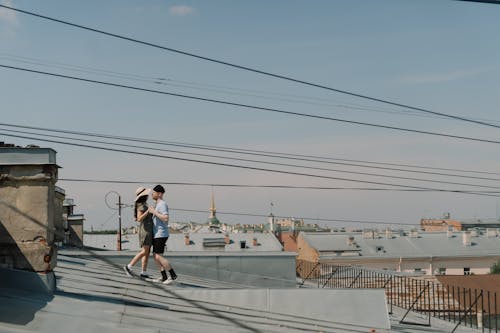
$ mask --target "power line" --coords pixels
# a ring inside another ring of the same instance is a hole
[[[5,123],[0,123],[0,126],[29,129],[41,131],[61,133],[84,136],[96,137],[136,142],[182,147],[196,149],[208,150],[269,157],[332,164],[336,164],[359,167],[408,172],[467,178],[498,181],[498,178],[475,177],[443,173],[419,171],[406,169],[381,167],[369,165],[363,165],[366,164],[383,165],[433,170],[451,171],[465,173],[472,173],[492,175],[500,175],[499,173],[471,170],[432,167],[417,165],[400,164],[362,160],[344,159],[330,157],[287,153],[229,147],[215,146],[169,141],[148,139],[113,135],[89,132],[74,131],[61,129],[55,129]],[[340,161],[360,163],[364,164],[357,164],[336,162]]]
[[[93,32],[120,39],[144,45],[187,56],[235,68],[267,76],[285,80],[331,91],[355,97],[395,106],[430,114],[437,115],[453,119],[477,124],[496,128],[500,128],[500,126],[481,121],[474,120],[458,116],[446,114],[408,105],[389,101],[384,99],[376,98],[331,87],[293,78],[292,77],[273,73],[240,65],[203,56],[192,53],[147,42],[132,38],[77,24],[28,11],[0,4],[1,7],[36,17]]]
[[[304,186],[282,185],[245,184],[213,183],[181,182],[175,182],[162,180],[152,181],[141,181],[119,180],[94,179],[76,178],[59,178],[58,181],[69,182],[98,183],[123,184],[164,184],[170,186],[185,186],[208,187],[235,188],[259,188],[290,189],[313,190],[338,190],[361,191],[372,191],[417,192],[434,192],[437,190],[391,188],[381,188],[359,187],[339,187],[317,186]],[[473,191],[476,193],[483,193],[500,194],[500,191]]]
[[[329,171],[352,174],[367,176],[382,177],[386,178],[408,180],[429,182],[453,185],[469,186],[476,187],[494,189],[500,190],[500,187],[476,184],[454,182],[438,180],[407,177],[400,176],[379,174],[363,172],[343,170],[316,167],[301,165],[254,160],[227,156],[222,156],[187,152],[175,150],[155,148],[142,146],[123,144],[94,140],[75,138],[63,136],[43,134],[44,137],[49,137],[61,139],[66,139],[94,143],[124,147],[131,148],[147,149],[157,151],[174,153],[192,155],[204,157],[215,158],[228,159],[243,162],[259,163],[264,164],[279,166],[299,168],[323,171]],[[24,134],[37,135],[42,135],[40,134],[31,132],[3,129],[5,131]]]
[[[115,78],[147,83],[157,85],[163,85],[171,87],[195,89],[240,96],[246,96],[310,105],[323,106],[331,108],[338,108],[350,110],[382,113],[438,119],[449,119],[445,117],[419,113],[410,110],[383,109],[371,107],[364,105],[343,103],[339,104],[330,100],[322,98],[287,94],[258,90],[244,89],[226,86],[179,80],[155,76],[150,76],[113,71],[105,69],[81,66],[58,62],[4,53],[0,53],[0,58],[10,61],[74,71],[89,74],[95,74]],[[490,119],[474,118],[469,118],[488,122],[499,123],[500,121]]]
[[[12,66],[4,65],[0,64],[0,67],[16,70],[39,74],[62,78],[103,85],[129,89],[133,90],[172,96],[201,101],[239,107],[246,109],[253,109],[262,111],[271,112],[309,118],[333,121],[358,125],[394,130],[406,132],[423,134],[480,142],[500,144],[500,141],[462,136],[441,133],[419,130],[362,122],[317,115],[289,111],[272,108],[262,107],[245,104],[200,97],[163,91],[155,90],[127,85],[89,79],[47,72]]]
[[[472,2],[482,3],[493,4],[498,4],[496,5],[500,4],[500,1],[498,0],[457,0],[455,1]]]
[[[345,223],[368,224],[396,225],[416,225],[416,223],[395,222],[375,221],[362,220],[340,219],[327,218],[309,217],[294,217],[294,219],[301,220],[309,220],[325,222],[341,222]],[[269,215],[248,213],[226,212],[217,210],[217,214],[224,215],[230,215],[241,216],[265,218],[269,217]],[[190,212],[199,213],[207,213],[207,211],[203,210],[176,208],[169,207],[169,210],[176,211]],[[274,217],[283,219],[290,218],[290,216],[274,216]]]
[[[126,141],[157,144],[194,149],[210,150],[211,151],[224,152],[276,158],[281,159],[295,160],[311,162],[315,162],[323,164],[335,164],[393,171],[414,173],[453,177],[493,181],[500,181],[498,178],[470,176],[461,175],[438,172],[420,171],[389,167],[371,166],[360,164],[347,163],[330,161],[335,159],[315,156],[316,159],[302,158],[303,155],[289,154],[251,150],[245,149],[210,146],[175,142],[161,141],[128,137],[86,132],[71,131],[58,129],[52,129],[30,126],[17,125],[0,123],[0,126],[30,129],[41,131],[61,133],[90,137],[96,137]],[[54,136],[42,134],[18,131],[19,133],[49,136],[59,138],[59,136]],[[371,163],[380,164],[380,163],[368,161],[356,161],[362,163]],[[238,159],[226,156],[211,156],[213,157]],[[160,150],[154,148],[146,147],[138,147],[156,150]],[[461,172],[473,172],[462,170],[453,170]],[[162,150],[160,151],[178,152],[171,150]],[[414,166],[412,167],[427,168],[422,166]],[[185,152],[179,152],[181,153],[190,154]],[[204,154],[195,154],[202,156]],[[343,170],[340,172],[349,172]],[[477,173],[486,173],[477,171]],[[7,131],[12,130],[3,129]],[[77,138],[70,138],[75,140]]]
[[[474,191],[463,191],[449,190],[407,185],[395,184],[362,180],[311,174],[305,173],[286,171],[248,166],[199,160],[183,158],[171,156],[140,152],[126,150],[106,147],[102,147],[83,144],[74,143],[30,137],[5,133],[0,133],[2,135],[20,138],[61,144],[86,148],[117,152],[125,153],[144,156],[155,157],[175,160],[189,162],[199,163],[211,165],[229,167],[257,171],[261,171],[298,176],[303,176],[324,179],[346,181],[369,184],[388,186],[393,186],[405,188],[433,190],[440,192],[459,193],[484,196],[499,197],[496,195],[481,193]]]

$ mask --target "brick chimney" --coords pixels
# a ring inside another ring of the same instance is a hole
[[[184,233],[184,241],[185,245],[190,245],[190,238],[189,233]]]
[[[252,243],[253,246],[258,246],[258,241],[256,237],[254,237]]]
[[[230,244],[230,240],[229,233],[226,233],[224,237],[224,240],[225,244]]]

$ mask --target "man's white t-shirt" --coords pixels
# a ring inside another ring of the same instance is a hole
[[[169,237],[169,235],[168,222],[164,222],[159,218],[155,216],[153,217],[154,227],[153,231],[154,235],[154,238],[158,238]],[[169,214],[168,209],[168,207],[165,201],[158,199],[156,203],[156,205],[155,209],[161,214]]]

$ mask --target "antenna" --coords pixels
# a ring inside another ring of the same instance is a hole
[[[122,249],[122,232],[121,213],[121,208],[124,207],[129,206],[121,203],[121,196],[118,192],[114,191],[109,191],[105,196],[105,203],[108,208],[112,210],[118,210],[118,221],[117,242],[117,251],[121,251]],[[113,205],[108,204],[108,198],[110,194],[116,194],[118,198],[118,202]],[[118,208],[114,208],[114,206],[118,206]]]

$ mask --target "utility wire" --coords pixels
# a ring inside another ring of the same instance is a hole
[[[302,158],[303,155],[288,154],[231,148],[193,144],[174,142],[152,140],[103,134],[95,133],[43,128],[39,127],[18,125],[0,123],[1,126],[28,129],[32,129],[40,131],[62,133],[88,137],[95,137],[125,141],[158,144],[170,146],[174,146],[186,148],[207,150],[221,152],[225,152],[282,159],[295,160],[325,164],[334,164],[393,171],[424,174],[473,179],[493,181],[500,181],[498,178],[470,176],[461,175],[438,172],[421,171],[397,168],[376,166],[330,161],[330,158],[320,157],[316,157],[316,159]],[[20,131],[20,133],[25,133],[50,136],[51,135],[25,132]],[[374,163],[378,164],[377,162],[363,161],[357,161],[363,163]],[[467,172],[463,170],[455,170],[453,171]],[[414,167],[425,168],[421,166],[412,166]],[[154,149],[148,147],[141,148]],[[482,172],[477,171],[477,173],[486,173]],[[220,157],[223,158],[231,158],[229,157]],[[7,131],[11,130],[3,129]]]
[[[406,192],[435,192],[435,190],[391,188],[352,187],[338,187],[316,186],[304,186],[282,185],[243,184],[236,184],[208,183],[186,182],[175,182],[162,180],[154,181],[143,181],[117,180],[95,179],[73,178],[59,178],[58,181],[69,182],[98,183],[123,184],[164,184],[170,186],[185,186],[210,187],[233,188],[263,188],[286,189],[318,190],[339,190],[362,191],[383,191]],[[476,193],[487,193],[500,194],[500,191],[473,191]]]
[[[0,64],[0,67],[16,70],[39,74],[62,78],[75,80],[102,85],[111,86],[146,92],[166,95],[201,101],[239,107],[246,109],[253,109],[262,111],[278,113],[301,117],[333,121],[358,125],[394,130],[406,132],[432,135],[436,136],[453,138],[471,141],[490,143],[500,144],[500,141],[462,136],[441,133],[419,130],[369,123],[342,119],[324,116],[288,111],[272,108],[262,107],[226,101],[175,93],[144,88],[108,82],[88,79],[79,77],[70,76],[48,72],[39,71],[30,69]]]
[[[376,98],[364,95],[330,87],[323,85],[293,78],[288,76],[277,74],[232,63],[215,59],[160,45],[125,36],[112,33],[97,29],[73,23],[59,19],[20,9],[0,4],[0,7],[54,22],[59,23],[77,28],[132,42],[179,54],[219,64],[247,71],[293,82],[305,85],[323,89],[351,96],[399,107],[405,108],[425,113],[442,116],[453,119],[477,124],[496,128],[500,128],[500,126],[481,121],[474,120],[458,116],[446,114],[404,104],[392,102],[384,99]]]
[[[371,107],[364,105],[343,103],[339,104],[330,100],[316,97],[302,96],[258,90],[253,90],[210,84],[206,84],[190,81],[177,80],[170,78],[157,77],[143,75],[119,72],[104,69],[72,65],[64,63],[44,60],[16,55],[0,53],[0,57],[9,61],[18,62],[33,65],[37,65],[79,72],[89,74],[93,74],[158,85],[163,85],[171,87],[194,89],[239,96],[253,97],[270,100],[274,100],[333,108],[347,109],[351,112],[356,111],[374,112],[381,113],[420,117],[435,119],[449,119],[445,117],[419,113],[411,110],[382,109]],[[494,123],[499,123],[500,121],[488,119],[476,118],[469,118]]]
[[[419,171],[406,169],[379,167],[365,164],[383,165],[433,170],[451,171],[465,173],[472,173],[492,175],[500,175],[499,173],[471,170],[432,167],[417,165],[400,164],[362,160],[344,159],[330,157],[309,155],[295,154],[257,150],[205,145],[177,142],[120,136],[96,133],[65,130],[12,124],[6,123],[0,123],[0,126],[29,129],[41,131],[61,133],[85,136],[96,137],[136,142],[183,147],[194,149],[208,150],[270,157],[331,164],[335,164],[387,170],[439,175],[442,176],[461,177],[497,181],[497,178],[475,177],[443,173]],[[343,163],[338,161],[353,162],[362,164]]]
[[[116,143],[103,141],[77,138],[74,138],[66,136],[43,134],[34,133],[32,132],[3,129],[9,132],[33,135],[41,135],[45,137],[49,137],[61,139],[77,140],[78,141],[102,144],[123,147],[145,149],[156,151],[175,153],[179,154],[192,155],[204,157],[226,159],[243,162],[259,163],[264,164],[279,166],[299,168],[323,171],[328,171],[352,174],[367,176],[381,177],[393,179],[397,179],[418,181],[438,183],[452,185],[468,186],[493,189],[500,190],[500,187],[491,186],[476,184],[454,182],[429,179],[416,178],[372,173],[353,171],[341,170],[337,169],[323,168],[301,165],[254,160],[242,158],[238,158],[227,156],[211,155],[207,154],[195,153],[181,151],[168,149],[154,148],[150,147]]]
[[[232,164],[207,161],[183,158],[171,156],[140,152],[126,150],[106,147],[102,147],[83,144],[74,143],[23,136],[0,132],[0,135],[47,142],[93,149],[118,152],[143,156],[155,157],[175,160],[189,162],[199,163],[211,165],[229,167],[257,171],[261,171],[299,176],[303,176],[324,179],[346,181],[369,184],[388,186],[393,186],[405,188],[433,190],[441,192],[459,193],[485,196],[498,197],[500,196],[489,194],[481,193],[473,191],[461,191],[440,189],[423,187],[379,182],[361,180],[312,174],[279,170]]]
[[[294,217],[294,219],[299,220],[306,220],[326,222],[341,222],[346,223],[369,224],[396,225],[416,225],[416,223],[395,222],[373,221],[361,220],[339,219],[328,218],[306,217]],[[269,215],[247,213],[227,212],[217,210],[217,214],[224,215],[230,215],[241,216],[265,218],[269,217]],[[188,209],[178,208],[173,208],[169,207],[169,210],[176,211],[190,212],[199,213],[207,213],[207,211],[203,210]],[[273,216],[276,218],[284,218],[282,219],[290,218],[290,216]]]

